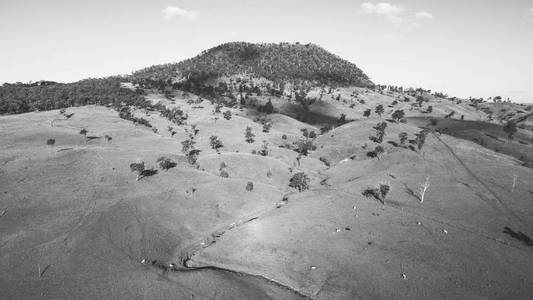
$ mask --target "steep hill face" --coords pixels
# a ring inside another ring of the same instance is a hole
[[[220,45],[205,51],[193,58],[174,64],[154,66],[136,72],[132,75],[137,79],[167,80],[176,78],[207,77],[209,78],[245,74],[250,74],[267,79],[274,82],[308,82],[333,85],[374,86],[365,73],[355,65],[337,56],[314,44],[303,45],[298,43],[294,44],[285,43],[273,44],[257,44],[241,42],[233,42]]]

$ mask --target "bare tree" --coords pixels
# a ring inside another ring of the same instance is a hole
[[[429,189],[430,185],[430,176],[428,175],[423,183],[420,184],[418,189],[419,195],[418,194],[420,202],[423,203],[424,201],[426,191]]]

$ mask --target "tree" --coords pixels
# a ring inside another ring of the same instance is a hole
[[[363,116],[368,118],[371,114],[371,109],[366,109],[363,114]]]
[[[263,156],[267,156],[269,152],[268,147],[268,142],[265,140],[264,140],[262,145],[261,150],[258,151],[258,154]]]
[[[422,103],[424,102],[424,98],[421,96],[417,96],[416,101],[417,102],[419,107],[422,107]]]
[[[338,125],[342,125],[346,123],[346,115],[343,113],[342,112],[338,120],[337,119],[337,123]]]
[[[274,109],[271,99],[268,99],[268,102],[264,105],[263,110],[266,114],[272,114],[274,111]]]
[[[419,152],[420,152],[422,148],[425,143],[426,135],[427,137],[427,131],[425,130],[423,130],[418,133],[414,135],[416,136],[415,141],[416,142]]]
[[[223,147],[223,143],[221,141],[217,136],[213,135],[210,138],[210,144],[211,148],[215,150],[218,154],[219,152],[220,154],[219,149]]]
[[[252,128],[249,126],[247,126],[245,132],[245,141],[248,143],[254,143],[255,139],[254,141],[255,134],[252,132]]]
[[[290,178],[289,183],[289,187],[295,188],[296,189],[300,192],[309,188],[309,182],[310,180],[308,176],[303,173],[305,172],[300,172],[295,174]]]
[[[226,120],[230,120],[232,118],[232,114],[230,110],[226,110],[223,114],[223,116]]]
[[[376,106],[375,110],[375,114],[376,112],[380,117],[381,119],[381,116],[384,112],[384,108],[382,104],[378,104],[380,105]]]
[[[379,185],[380,199],[381,197],[383,204],[385,201],[386,197],[390,191],[391,189],[389,184],[385,183],[380,183]]]
[[[252,191],[254,187],[253,182],[249,181],[246,186],[246,191]]]
[[[220,165],[219,172],[220,170],[220,177],[225,178],[229,178],[229,174],[226,169],[227,166],[223,161]]]
[[[383,139],[385,135],[385,130],[387,127],[387,123],[385,122],[381,122],[376,125],[376,126],[372,127],[376,130],[376,135],[374,136],[370,136],[369,139],[374,142],[377,143],[382,143]]]
[[[376,155],[376,159],[377,157],[379,161],[379,156],[385,152],[383,147],[380,145],[379,145],[375,147],[374,152]]]
[[[408,136],[409,135],[405,132],[402,132],[398,134],[398,136],[400,141],[400,145],[404,145],[407,140]]]
[[[430,176],[428,175],[423,183],[420,184],[418,190],[419,195],[419,199],[421,203],[425,201],[424,200],[425,194],[428,189],[430,186]]]
[[[504,132],[507,133],[509,141],[510,140],[512,140],[514,135],[517,131],[517,125],[515,121],[511,120],[509,120],[503,128]]]
[[[137,176],[136,181],[140,180],[143,172],[144,172],[145,169],[144,162],[139,162],[141,163],[134,163],[130,164],[130,170],[133,172],[137,172],[138,175]]]
[[[156,160],[159,164],[160,168],[166,171],[168,171],[168,169],[175,167],[177,164],[169,158],[165,157],[160,157]]]
[[[403,110],[397,110],[393,112],[392,117],[392,118],[398,122],[405,116],[405,114]]]
[[[317,150],[316,149],[316,147],[311,139],[305,138],[307,139],[301,139],[295,142],[295,146],[296,146],[294,150],[295,151],[303,155],[308,155],[309,151]]]
[[[265,133],[269,133],[272,126],[273,125],[269,122],[264,122],[262,130]]]

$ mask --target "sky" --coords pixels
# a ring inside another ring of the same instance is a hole
[[[7,82],[48,80],[70,82],[86,78],[125,74],[151,65],[175,62],[195,56],[204,50],[225,42],[236,41],[261,42],[296,42],[317,44],[360,67],[375,83],[411,87],[421,87],[460,97],[489,97],[498,95],[516,102],[533,102],[533,0],[393,0],[385,1],[327,0],[272,0],[264,1],[242,0],[156,0],[148,1],[126,0],[0,0],[0,83]]]

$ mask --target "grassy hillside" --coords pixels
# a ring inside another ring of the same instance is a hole
[[[252,107],[225,108],[187,92],[173,91],[170,98],[157,93],[146,94],[147,105],[176,112],[168,114],[141,108],[130,107],[131,120],[145,119],[151,128],[119,117],[113,109],[100,106],[88,106],[0,117],[0,287],[0,298],[143,298],[299,299],[303,296],[319,299],[388,298],[408,299],[445,298],[523,298],[532,293],[531,258],[533,215],[531,180],[533,172],[511,157],[485,149],[478,144],[429,130],[421,149],[416,148],[419,125],[408,117],[406,122],[387,121],[395,108],[409,107],[409,102],[400,102],[380,115],[363,116],[362,111],[379,103],[392,104],[396,96],[358,88],[334,90],[322,100],[309,106],[309,111],[335,119],[340,112],[347,113],[349,121],[321,134],[319,128],[282,114],[261,115]],[[199,155],[193,164],[183,145],[192,138]],[[382,122],[387,123],[382,142],[372,142],[369,137],[378,134],[373,127]],[[447,107],[449,100],[431,100],[418,109]],[[423,203],[419,199],[418,188],[428,176],[430,185]],[[362,194],[381,185],[389,186],[386,196]],[[132,163],[144,162],[147,172],[137,173],[129,169]],[[464,110],[466,118],[475,118],[478,111],[471,107]],[[161,157],[169,158],[169,168],[165,170],[157,160]],[[223,147],[213,149],[212,136],[218,137]],[[380,145],[384,149],[377,157],[368,154]],[[251,142],[244,138],[247,126],[253,135]],[[281,98],[273,102],[278,110],[283,104]],[[405,144],[400,143],[400,134],[406,132]]]

